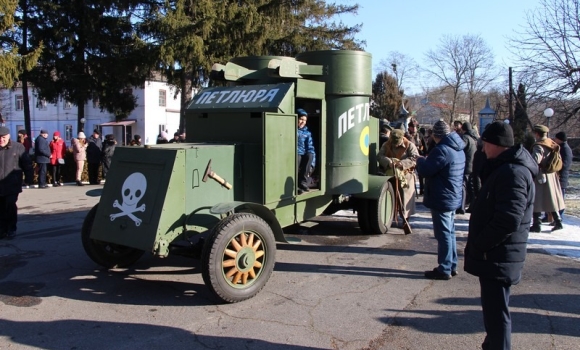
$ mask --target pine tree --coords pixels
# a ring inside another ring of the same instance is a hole
[[[18,0],[0,0],[0,36],[1,51],[0,56],[0,86],[10,88],[12,88],[22,72],[29,70],[35,65],[41,50],[40,48],[23,53],[19,53],[19,41],[18,32],[19,26],[15,21],[14,15],[18,6]]]
[[[134,15],[141,5],[138,0],[30,0],[38,3],[38,11],[34,19],[36,24],[31,30],[31,39],[33,44],[43,41],[46,48],[40,57],[38,67],[31,73],[31,80],[39,93],[39,97],[53,102],[61,97],[76,104],[78,108],[78,129],[83,129],[80,121],[85,115],[85,103],[94,98],[98,98],[101,108],[115,115],[117,119],[125,118],[135,107],[137,102],[132,94],[127,93],[126,89],[142,86],[149,75],[153,60],[150,54],[148,45],[137,37],[134,26]]]
[[[397,120],[400,106],[402,105],[404,92],[398,89],[398,86],[396,78],[385,71],[378,73],[372,85],[372,101],[373,99],[371,114],[376,117],[382,119],[387,119],[391,121]]]

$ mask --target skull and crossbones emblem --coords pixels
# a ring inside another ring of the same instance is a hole
[[[142,173],[137,172],[128,176],[122,187],[122,204],[118,200],[114,200],[113,207],[121,210],[121,212],[110,215],[110,220],[113,221],[117,218],[124,216],[127,216],[134,221],[136,226],[140,226],[142,220],[136,217],[133,213],[138,212],[144,212],[146,207],[144,203],[138,207],[137,206],[139,202],[143,197],[146,191],[147,185],[147,181],[145,177]]]

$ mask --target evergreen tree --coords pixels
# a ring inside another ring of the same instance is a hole
[[[35,15],[35,26],[31,29],[31,40],[33,45],[43,40],[45,49],[40,57],[38,67],[31,73],[31,80],[39,93],[39,97],[52,102],[61,97],[76,104],[78,108],[78,130],[83,129],[80,121],[85,115],[85,105],[89,100],[98,99],[101,108],[115,115],[117,119],[125,118],[135,107],[137,102],[134,97],[127,89],[142,86],[150,73],[152,59],[148,45],[137,37],[134,26],[134,15],[141,5],[138,0],[30,0],[37,1],[39,10]]]
[[[381,119],[385,118],[391,121],[397,120],[400,106],[403,104],[403,97],[404,93],[403,90],[399,90],[397,80],[396,78],[385,71],[378,73],[372,85],[372,98],[373,102],[371,105],[371,114],[376,117]]]
[[[360,48],[360,43],[355,41],[354,36],[360,29],[359,27],[347,27],[341,24],[328,23],[331,17],[342,13],[355,12],[359,6],[328,5],[325,1],[317,0],[288,1],[284,0],[226,0],[218,2],[210,0],[201,0],[194,2],[187,0],[170,0],[165,7],[159,9],[157,15],[141,23],[141,32],[156,45],[159,51],[159,67],[166,74],[169,82],[177,87],[182,97],[182,129],[186,105],[191,98],[192,87],[199,87],[208,82],[209,73],[214,63],[224,63],[236,56],[263,55],[294,56],[302,51],[329,49],[349,49]]]
[[[14,15],[18,6],[18,0],[0,0],[0,43],[1,47],[0,58],[0,86],[8,88],[12,88],[22,72],[29,70],[35,65],[42,47],[22,53],[18,53],[19,45],[19,39],[18,34],[19,25],[16,23]]]

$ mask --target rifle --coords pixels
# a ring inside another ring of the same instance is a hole
[[[395,178],[395,199],[396,203],[395,204],[397,208],[397,212],[402,218],[403,223],[403,227],[402,227],[405,235],[410,234],[412,233],[412,229],[406,217],[405,218],[403,207],[404,207],[401,196],[399,190],[399,182],[396,171],[394,162],[392,162],[394,178]],[[397,220],[396,221],[398,224]]]

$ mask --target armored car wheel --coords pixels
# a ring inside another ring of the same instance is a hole
[[[375,200],[369,200],[368,217],[369,217],[370,231],[375,234],[386,234],[392,223],[394,215],[395,201],[394,191],[390,182],[386,181],[381,190],[379,198]]]
[[[213,229],[205,244],[201,257],[202,271],[202,276],[205,283],[216,296],[223,301],[231,303],[242,301],[253,297],[264,287],[271,275],[275,264],[276,246],[274,236],[271,228],[265,221],[256,215],[249,213],[236,213],[220,221]]]
[[[95,240],[90,238],[91,231],[98,207],[98,203],[88,213],[83,223],[81,235],[83,247],[88,256],[96,263],[106,268],[125,267],[129,266],[136,262],[144,253],[145,251],[116,244]]]

